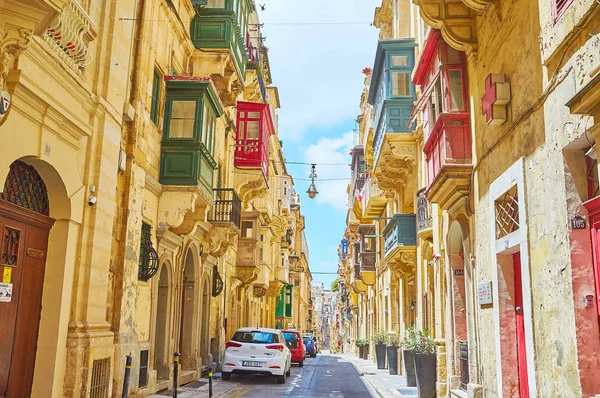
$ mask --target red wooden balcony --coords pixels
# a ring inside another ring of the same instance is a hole
[[[471,176],[472,164],[472,154],[470,134],[469,113],[442,113],[437,119],[434,127],[425,144],[423,151],[426,157],[427,165],[428,187],[426,193],[427,199],[433,203],[437,203],[444,208],[451,205],[459,197],[467,193]]]
[[[269,106],[268,104],[241,102],[237,102],[237,129],[235,155],[235,167],[242,168],[261,169],[264,175],[265,179],[268,179],[269,151],[269,140],[271,135],[274,134],[274,127]]]

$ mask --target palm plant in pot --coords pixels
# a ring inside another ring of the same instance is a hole
[[[436,350],[434,340],[429,334],[428,330],[420,330],[416,332],[414,342],[409,345],[409,350],[413,352],[414,356],[414,365],[418,394],[420,398],[436,398]]]
[[[385,332],[380,329],[373,334],[372,340],[375,345],[377,365],[377,369],[385,369],[386,365],[386,350],[387,336]]]
[[[405,372],[407,379],[407,386],[411,387],[415,387],[417,386],[415,373],[414,356],[413,350],[416,344],[417,340],[417,329],[413,327],[406,328],[405,336],[402,343],[403,351],[404,362]]]
[[[398,350],[400,343],[400,339],[397,333],[391,333],[388,338],[387,354],[389,374],[392,375],[398,375]]]

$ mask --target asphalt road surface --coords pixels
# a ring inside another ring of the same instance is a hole
[[[336,355],[320,354],[315,358],[307,358],[304,362],[304,368],[299,368],[297,364],[293,364],[291,374],[284,384],[277,384],[275,377],[256,375],[232,375],[230,381],[222,383],[231,383],[237,386],[222,397],[239,398],[294,397],[371,398],[375,398],[379,396],[368,382],[351,363]]]

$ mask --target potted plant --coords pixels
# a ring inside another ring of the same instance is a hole
[[[398,375],[398,349],[400,344],[400,340],[398,334],[394,333],[389,335],[388,340],[387,352],[389,375]]]
[[[403,348],[403,352],[405,372],[407,380],[407,386],[412,387],[417,387],[416,381],[414,359],[414,351],[417,340],[417,331],[415,327],[410,327],[406,329],[406,334],[404,339],[402,343]]]
[[[386,361],[386,349],[387,337],[386,333],[382,330],[378,330],[373,334],[372,340],[375,345],[377,365],[377,369],[385,369]]]
[[[359,358],[363,359],[367,359],[367,354],[364,352],[367,351],[367,347],[368,343],[367,340],[361,339],[357,339],[359,340],[356,340],[355,344],[359,349]]]
[[[436,350],[434,341],[427,330],[417,332],[416,341],[412,348],[413,348],[415,367],[415,371],[418,394],[420,398],[436,398]]]

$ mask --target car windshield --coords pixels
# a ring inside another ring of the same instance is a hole
[[[240,342],[250,343],[265,344],[269,344],[277,341],[275,334],[271,333],[256,331],[248,331],[246,332],[238,331],[233,335],[232,340]]]
[[[305,338],[304,336],[303,341],[305,345],[308,344],[312,344],[312,340],[310,338],[306,337]]]
[[[297,345],[298,339],[298,335],[294,333],[284,332],[283,331],[283,335],[289,348],[295,348]]]

